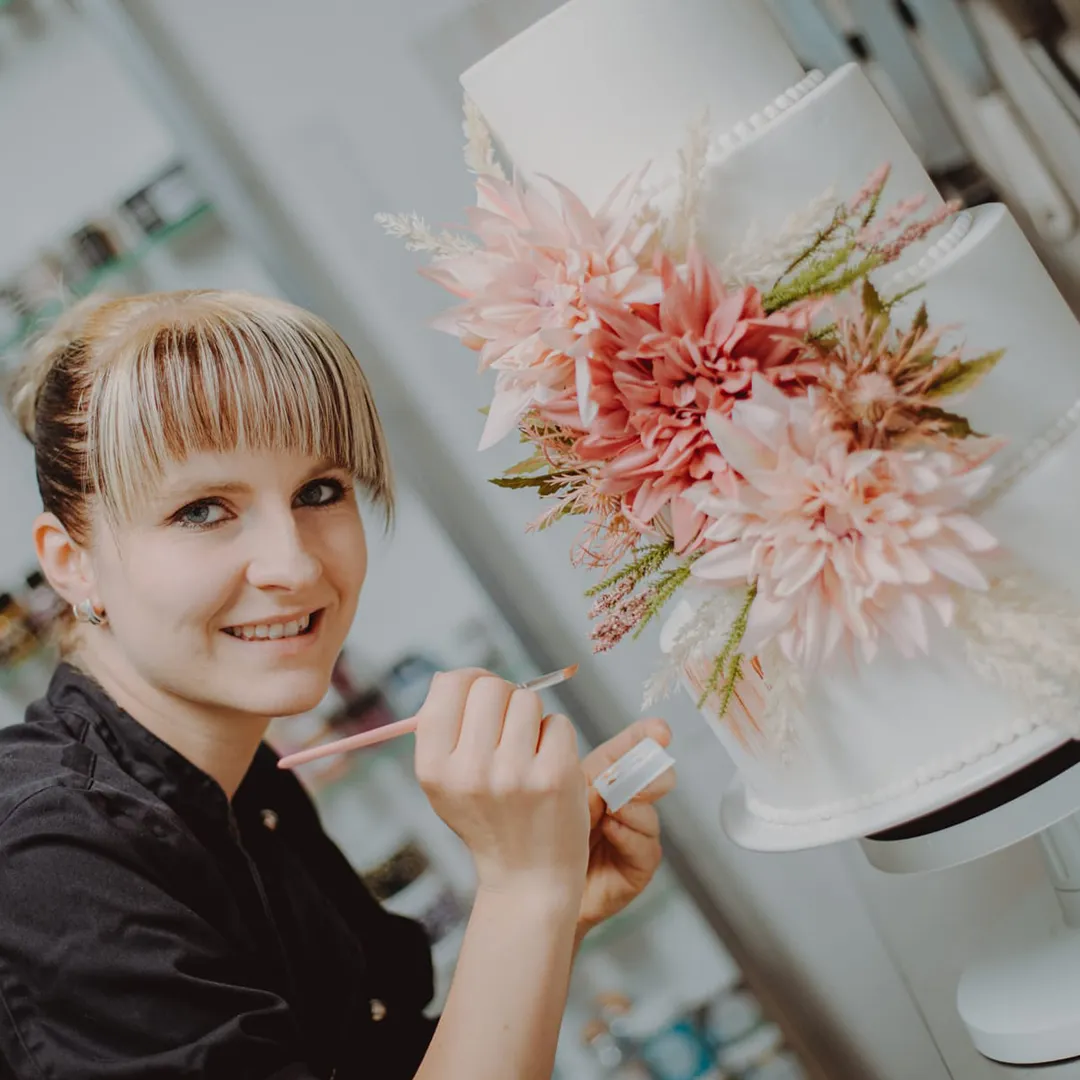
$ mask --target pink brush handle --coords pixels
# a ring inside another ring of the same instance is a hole
[[[277,766],[282,769],[291,769],[320,758],[372,746],[415,731],[417,724],[417,718],[413,717],[391,723],[372,730],[300,751],[281,758]]]
[[[392,723],[373,730],[287,755],[279,760],[278,768],[289,769],[320,758],[375,745],[415,731],[419,720],[414,717]],[[578,671],[578,665],[574,664],[516,685],[521,689],[537,691],[558,685],[570,678]]]

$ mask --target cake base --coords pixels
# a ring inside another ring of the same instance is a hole
[[[870,865],[886,873],[922,873],[954,867],[979,859],[1035,836],[1080,811],[1080,743],[1070,742],[1048,756],[969,798],[914,821],[859,841]]]
[[[962,974],[957,993],[957,1009],[978,1052],[994,1061],[1018,1065],[1051,1064],[1080,1057],[1080,930],[1064,926],[1060,912],[1040,893],[1033,893],[1026,902],[1018,906],[983,954]]]
[[[739,846],[752,850],[774,852],[808,849],[854,839],[874,837],[960,804],[968,798],[1048,760],[1055,754],[1073,754],[1077,746],[1052,729],[1043,729],[1027,735],[1024,747],[1008,748],[970,765],[959,772],[926,782],[888,800],[830,815],[787,821],[763,816],[755,810],[757,802],[742,776],[738,774],[721,799],[721,821],[726,834]],[[1030,835],[1057,819],[1049,817],[1025,835]],[[1062,816],[1072,813],[1080,804],[1079,788],[1076,802],[1063,811]],[[1062,767],[1069,768],[1080,759],[1072,758]],[[993,808],[987,805],[979,813]]]

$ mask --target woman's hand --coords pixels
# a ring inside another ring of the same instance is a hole
[[[659,816],[653,803],[673,789],[676,781],[674,771],[670,769],[619,811],[611,814],[592,785],[593,780],[635,745],[650,736],[663,746],[670,744],[671,734],[666,723],[657,718],[637,722],[594,750],[581,762],[588,788],[590,813],[590,852],[588,869],[578,922],[578,941],[596,925],[625,908],[646,886],[655,874],[662,857]]]
[[[544,716],[540,698],[486,672],[473,669],[437,674],[418,718],[416,737],[416,774],[436,813],[462,838],[474,857],[480,892],[548,897],[578,907],[589,859],[590,814],[585,776],[578,758],[576,736],[570,721],[562,715]]]

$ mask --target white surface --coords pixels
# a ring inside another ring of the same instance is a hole
[[[783,39],[765,6],[754,0],[572,0],[465,72],[461,80],[517,168],[526,174],[545,173],[567,185],[594,210],[623,177],[681,148],[692,125],[708,110],[711,128],[723,132],[762,108],[803,76],[803,70]]]
[[[1048,912],[1036,893],[1019,905],[996,940],[989,942],[964,972],[957,991],[957,1008],[978,1050],[995,1061],[1022,1064],[1052,1063],[1080,1057],[1080,930],[1066,928],[1058,914]]]
[[[750,233],[766,238],[779,232],[788,220],[831,191],[837,200],[851,199],[876,169],[887,163],[892,167],[881,205],[884,209],[903,199],[924,195],[923,215],[944,202],[897,125],[860,67],[847,63],[770,124],[727,152],[721,139],[714,144],[702,181],[700,224],[702,247],[719,262]],[[895,266],[900,267],[916,256],[911,248]]]

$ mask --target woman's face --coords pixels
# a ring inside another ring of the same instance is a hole
[[[111,645],[134,674],[158,690],[209,709],[269,717],[302,712],[317,705],[327,691],[331,670],[352,622],[366,570],[366,543],[353,483],[345,471],[290,453],[236,451],[199,454],[169,466],[159,489],[136,519],[112,529],[102,520],[96,520],[91,558],[98,597],[107,614]]]

